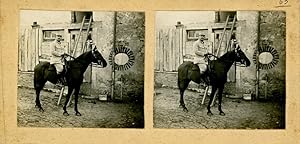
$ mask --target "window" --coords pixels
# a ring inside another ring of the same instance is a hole
[[[57,34],[58,34],[62,35],[62,39],[64,39],[64,31],[62,30],[44,30],[43,33],[43,37],[44,41],[50,40],[54,40],[55,39]]]
[[[216,12],[215,13],[215,22],[217,23],[221,23],[226,22],[227,17],[229,16],[229,23],[231,20],[232,22],[235,14],[236,16],[237,12],[235,11],[218,11]]]
[[[91,18],[93,18],[93,12],[85,11],[72,11],[71,14],[71,22],[74,23],[81,23],[83,19],[84,15],[85,17],[88,23],[88,20]],[[93,22],[93,19],[92,20]]]
[[[208,30],[206,29],[197,29],[193,30],[187,30],[188,41],[189,40],[194,40],[198,39],[201,34],[204,34],[206,39],[208,39]]]

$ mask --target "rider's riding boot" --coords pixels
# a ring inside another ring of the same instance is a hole
[[[56,84],[62,85],[66,85],[66,81],[65,76],[61,73],[62,74],[58,74],[58,83]]]
[[[62,76],[59,78],[62,84],[65,85],[66,85],[66,80],[64,76]]]

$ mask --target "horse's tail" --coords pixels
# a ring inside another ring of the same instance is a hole
[[[193,62],[185,62],[181,64],[178,68],[178,79],[177,84],[180,89],[184,89],[188,86],[186,86],[190,80],[188,76],[188,70],[189,70],[192,63]]]
[[[34,71],[34,87],[35,89],[40,88],[42,88],[44,86],[45,80],[45,71],[49,66],[50,65],[49,62],[43,62],[39,63],[39,64],[35,66]]]

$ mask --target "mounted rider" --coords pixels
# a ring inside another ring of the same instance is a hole
[[[62,39],[62,35],[57,34],[56,37],[56,38],[50,45],[51,55],[50,64],[53,64],[55,66],[58,77],[58,79],[62,84],[66,82],[65,77],[64,79],[64,74],[63,74],[65,62],[64,61],[64,55],[66,54],[66,50],[62,45],[61,43]]]
[[[207,41],[205,41],[206,39],[204,34],[201,34],[198,39],[198,40],[194,42],[193,47],[193,48],[195,55],[193,63],[197,65],[199,65],[198,66],[200,70],[200,75],[203,75],[206,71],[208,67],[208,62],[206,58],[205,59],[205,54],[210,53],[212,53],[212,45]]]

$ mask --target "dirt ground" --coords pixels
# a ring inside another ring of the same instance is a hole
[[[41,100],[42,106],[45,111],[41,113],[35,106],[35,93],[33,88],[18,87],[18,93],[17,122],[19,127],[73,127],[96,128],[144,128],[143,110],[143,106],[132,103],[124,103],[102,102],[98,100],[86,99],[79,97],[78,108],[82,116],[75,116],[74,107],[74,101],[68,108],[69,116],[64,116],[63,113],[62,104],[65,100],[63,96],[60,106],[56,105],[58,98],[58,93],[43,91],[41,93]]]
[[[179,106],[179,89],[163,88],[157,88],[154,97],[154,128],[201,128],[224,129],[280,129],[285,128],[285,124],[284,105],[278,102],[274,101],[246,101],[242,99],[234,99],[223,97],[222,107],[226,115],[224,116],[219,115],[219,112],[216,103],[211,109],[213,116],[208,116],[206,108],[209,100],[209,97],[205,99],[204,105],[201,105],[202,98],[203,96],[193,91],[187,90],[184,97],[185,103],[189,111],[185,113]]]

